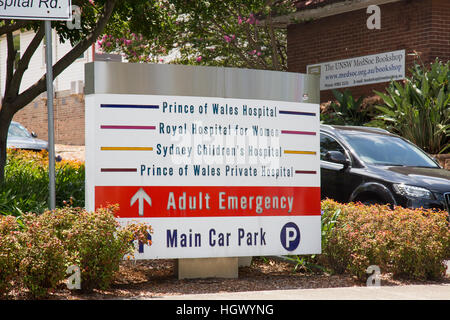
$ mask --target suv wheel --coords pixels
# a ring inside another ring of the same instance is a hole
[[[361,203],[365,205],[370,205],[381,204],[381,205],[385,204],[384,202],[378,199],[369,199],[365,200],[362,200]]]

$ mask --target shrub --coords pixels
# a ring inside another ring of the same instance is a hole
[[[321,202],[321,243],[322,247],[326,246],[329,240],[332,235],[333,230],[341,211],[339,204],[333,201],[327,200]],[[313,271],[317,271],[321,272],[325,270],[324,266],[324,255],[315,255],[302,255],[286,256],[285,258],[291,261],[295,264],[294,271],[300,270]],[[338,273],[345,272],[343,270]],[[334,268],[335,270],[338,268]]]
[[[44,297],[67,277],[66,271],[69,266],[76,265],[81,269],[81,290],[88,291],[95,289],[105,289],[109,287],[122,259],[127,255],[134,253],[134,240],[149,242],[147,239],[152,227],[144,224],[132,223],[125,226],[120,226],[114,216],[117,207],[102,208],[93,213],[80,208],[66,207],[51,211],[47,211],[41,214],[23,214],[18,221],[14,216],[0,216],[0,294],[4,295],[10,289],[12,280],[19,280],[33,298],[40,298]]]
[[[48,207],[47,202],[49,197],[48,190],[48,153],[45,151],[39,152],[27,151],[15,149],[8,149],[7,159],[7,163],[5,167],[5,180],[1,186],[0,197],[0,214],[10,214],[18,216],[25,212],[43,213]],[[84,164],[76,161],[62,161],[56,163],[56,206],[63,207],[68,200],[74,206],[84,206],[84,183],[85,177]]]
[[[0,216],[0,298],[5,296],[9,291],[12,282],[16,275],[17,266],[20,260],[20,251],[19,242],[17,238],[19,231],[19,226],[15,218],[11,216],[5,217]]]
[[[60,234],[69,253],[69,258],[70,264],[79,266],[81,270],[81,285],[83,291],[90,291],[95,288],[106,289],[110,286],[116,271],[118,271],[120,262],[125,255],[133,253],[134,249],[133,240],[137,238],[141,241],[148,242],[147,237],[149,226],[142,224],[131,224],[121,228],[114,216],[114,212],[118,209],[115,207],[98,209],[96,212],[88,212],[84,210],[80,210],[76,213],[77,217],[73,219],[71,227],[64,230]]]
[[[24,222],[24,229],[20,236],[21,248],[22,246],[21,260],[19,266],[19,272],[23,284],[34,298],[40,298],[46,296],[50,290],[55,289],[58,283],[64,279],[65,275],[67,255],[66,251],[61,240],[57,238],[52,229],[47,223],[48,214],[44,215],[24,214],[22,218]]]
[[[414,209],[408,209],[397,207],[393,210],[386,206],[379,205],[367,206],[360,204],[354,204],[340,205],[328,199],[325,204],[331,208],[341,207],[341,213],[329,239],[323,249],[328,266],[336,272],[349,272],[363,281],[366,277],[366,269],[371,265],[378,265],[383,272],[391,272],[394,276],[420,280],[441,278],[445,273],[444,260],[450,258],[450,234],[447,212],[435,212],[431,210]]]
[[[397,231],[392,234],[392,241],[397,244],[391,249],[390,255],[392,266],[392,271],[395,275],[409,277],[415,279],[436,279],[441,277],[445,274],[446,268],[442,261],[450,258],[450,239],[449,226],[446,220],[446,214],[443,212],[438,212],[397,208],[395,211],[396,217],[393,221],[393,229]]]
[[[360,126],[364,125],[370,121],[374,115],[374,108],[364,108],[363,105],[364,96],[362,96],[358,99],[354,99],[350,91],[348,89],[343,92],[336,90],[332,91],[336,99],[336,102],[333,101],[329,106],[333,111],[329,112],[321,113],[321,122],[325,124],[336,125],[351,125]]]
[[[332,246],[329,241],[335,241],[336,236],[334,231],[336,224],[339,223],[338,217],[342,214],[342,205],[332,200],[327,199],[321,202],[322,218],[322,252],[324,252],[325,248],[328,250],[326,254],[321,254],[321,260],[323,264],[327,265],[335,272],[340,274],[345,272],[346,268],[348,264],[348,260],[340,247]]]
[[[124,255],[132,254],[134,250],[133,240],[137,239],[147,242],[147,234],[152,231],[150,226],[143,224],[132,223],[126,226],[120,226],[114,215],[118,207],[113,206],[99,209],[94,212],[89,212],[83,209],[66,206],[53,211],[44,212],[41,217],[46,227],[52,230],[54,235],[60,240],[67,253],[66,266],[77,265],[81,271],[81,286],[83,291],[90,291],[94,289],[105,289],[109,287]]]
[[[402,83],[396,81],[392,81],[386,91],[386,93],[376,92],[384,101],[384,105],[376,107],[384,114],[378,117],[385,122],[387,129],[404,137],[431,154],[436,154],[444,152],[450,147],[450,61],[445,64],[436,59],[431,65],[429,69],[422,65],[416,63],[411,70],[411,77],[406,78]]]

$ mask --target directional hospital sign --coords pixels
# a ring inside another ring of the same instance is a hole
[[[4,19],[8,18],[13,19],[40,20],[71,20],[72,18],[71,0],[0,0],[0,19]]]
[[[117,217],[121,223],[140,221],[149,223],[154,230],[151,247],[146,246],[134,256],[138,259],[173,258],[227,257],[262,255],[302,254],[320,253],[321,238],[319,140],[319,107],[315,104],[281,101],[190,96],[123,94],[91,94],[86,96],[86,192],[87,206],[90,210],[111,204],[119,204]]]

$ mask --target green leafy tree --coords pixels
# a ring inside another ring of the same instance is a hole
[[[6,159],[7,134],[9,126],[14,115],[39,95],[46,91],[46,77],[44,73],[41,78],[27,88],[20,90],[23,77],[33,55],[39,47],[45,35],[44,25],[43,21],[19,20],[0,20],[0,37],[5,36],[7,44],[7,60],[5,70],[5,83],[0,112],[0,182],[4,181],[4,170]],[[88,49],[103,33],[106,28],[110,30],[121,27],[124,23],[131,26],[138,25],[144,20],[150,24],[146,26],[147,36],[159,29],[159,12],[146,12],[144,18],[138,8],[149,5],[156,1],[137,0],[80,0],[73,0],[72,4],[78,6],[81,10],[80,28],[70,28],[65,21],[52,21],[52,27],[56,30],[61,41],[69,41],[74,46],[68,53],[53,64],[53,74],[55,78],[59,75]],[[20,30],[31,30],[35,32],[34,38],[20,55],[14,47],[13,33]]]
[[[277,16],[284,15],[295,12],[295,1],[289,0],[257,0],[211,1],[163,0],[142,4],[138,9],[139,20],[125,21],[118,27],[107,29],[106,35],[97,43],[105,52],[121,52],[130,62],[151,62],[162,63],[167,62],[168,57],[174,63],[221,66],[276,70],[286,70],[286,28],[274,22]],[[157,12],[161,20],[158,26],[153,25],[149,18],[149,12]],[[159,37],[155,37],[155,33],[147,27],[158,28]]]

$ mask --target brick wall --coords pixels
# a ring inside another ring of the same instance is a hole
[[[59,144],[78,145],[85,145],[85,126],[84,117],[85,113],[84,98],[84,94],[71,94],[67,91],[61,91],[56,93],[54,103],[55,143]],[[19,122],[27,128],[30,132],[33,131],[42,139],[48,141],[47,106],[47,99],[45,94],[43,94],[16,114],[13,120]]]
[[[368,15],[365,9],[328,17],[300,24],[290,25],[288,29],[288,71],[306,73],[306,65],[385,52],[405,49],[407,54],[406,61],[407,71],[414,61],[414,57],[408,55],[415,50],[421,53],[421,58],[424,63],[432,62],[437,56],[446,61],[450,58],[450,0],[406,0],[398,2],[381,5],[381,30],[369,30],[366,25]],[[355,97],[362,94],[371,95],[374,89],[383,91],[387,84],[386,83],[349,88]],[[333,98],[331,91],[321,91],[321,102],[327,101]]]
[[[450,1],[446,0],[433,0],[432,5],[432,26],[431,37],[432,41],[431,54],[431,59],[436,56],[441,58],[442,60],[446,61],[450,60]]]

